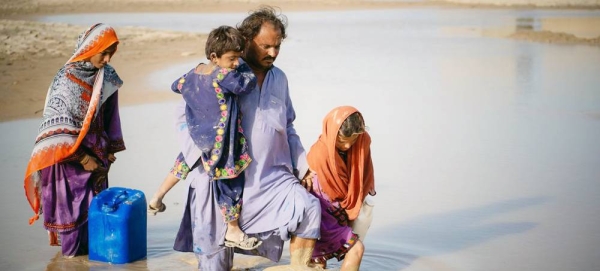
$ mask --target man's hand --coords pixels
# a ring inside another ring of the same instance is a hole
[[[306,188],[308,192],[312,191],[313,182],[313,178],[315,175],[315,173],[309,169],[305,175],[301,180],[300,182],[302,186]]]

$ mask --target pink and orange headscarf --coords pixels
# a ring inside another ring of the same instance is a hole
[[[41,203],[38,171],[60,162],[76,152],[87,133],[98,109],[107,98],[119,88],[122,82],[115,73],[109,73],[114,78],[105,78],[105,68],[99,69],[92,84],[79,79],[76,75],[77,66],[71,63],[87,60],[91,57],[102,52],[112,45],[119,42],[115,30],[110,26],[103,24],[96,24],[82,33],[79,37],[75,52],[58,74],[49,88],[45,103],[43,121],[39,129],[38,135],[26,170],[24,181],[25,194],[30,205],[35,214],[28,222],[32,225],[39,217]],[[74,104],[74,108],[82,111],[74,114],[70,109],[66,112],[58,112],[52,109],[52,100],[57,97],[63,101]],[[58,78],[68,80],[63,84],[57,82]],[[93,92],[90,97],[85,90]],[[73,89],[80,90],[74,92]]]
[[[373,166],[371,158],[370,149],[371,138],[366,131],[358,136],[357,140],[347,152],[347,161],[345,162],[337,152],[336,146],[336,142],[341,125],[345,121],[347,117],[359,110],[350,106],[341,106],[330,111],[323,121],[323,130],[318,140],[311,148],[307,156],[310,169],[316,172],[318,177],[319,182],[324,192],[328,195],[331,200],[338,201],[342,207],[346,210],[350,220],[354,220],[358,215],[365,197],[370,193],[374,196],[374,179]]]

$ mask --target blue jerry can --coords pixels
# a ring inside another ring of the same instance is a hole
[[[147,253],[147,215],[145,194],[141,191],[132,189],[117,187],[110,187],[100,193],[93,198],[89,210],[88,224],[89,234],[89,260],[119,264],[132,262],[146,257]]]

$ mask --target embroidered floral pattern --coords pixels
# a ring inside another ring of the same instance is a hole
[[[186,74],[178,81],[177,88],[180,92],[181,91],[184,83],[185,83],[186,79],[185,81],[185,77],[188,75]]]
[[[184,156],[180,154],[176,159],[175,163],[170,172],[178,178],[178,179],[185,180],[190,170],[189,166],[188,166],[183,157]]]
[[[240,199],[238,203],[233,206],[229,206],[226,204],[222,204],[220,207],[221,212],[223,216],[225,224],[238,219],[241,211],[242,199]]]
[[[338,207],[334,206],[330,206],[326,211],[336,218],[339,225],[344,226],[348,226],[349,222],[349,219],[345,209]]]
[[[211,151],[209,161],[203,161],[204,167],[206,171],[210,172],[212,167],[218,162],[222,155],[224,134],[226,133],[227,123],[229,116],[228,108],[224,93],[219,84],[231,70],[229,69],[221,68],[212,83],[219,106],[220,116],[216,128],[213,148]],[[239,160],[234,161],[233,167],[226,166],[222,168],[214,167],[212,173],[214,179],[227,179],[234,178],[240,174],[240,172],[244,170],[251,161],[251,159],[248,154],[244,151]],[[242,150],[247,150],[247,143],[245,138],[243,135],[243,130],[241,126],[241,119],[238,118],[236,122],[238,126],[237,132],[241,135],[238,143],[242,146]],[[184,83],[185,79],[181,77],[178,87]]]

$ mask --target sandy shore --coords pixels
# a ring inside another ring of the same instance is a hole
[[[25,20],[30,16],[36,15],[66,13],[125,12],[198,12],[249,11],[265,3],[278,6],[284,11],[305,10],[363,9],[374,8],[409,7],[415,4],[383,3],[374,3],[354,1],[247,1],[159,0],[127,0],[87,1],[85,6],[74,0],[7,0],[0,2],[0,45],[0,85],[4,86],[0,93],[4,97],[0,101],[0,121],[6,121],[40,116],[48,86],[57,71],[71,55],[77,37],[84,27],[65,24],[32,22]],[[117,53],[111,62],[125,83],[120,92],[120,105],[127,105],[178,98],[162,86],[151,85],[145,81],[145,75],[170,65],[204,59],[203,49],[206,35],[201,35],[128,27],[115,27],[121,42]]]
[[[47,14],[70,13],[121,12],[198,12],[249,11],[264,3],[280,7],[282,11],[313,10],[367,9],[426,7],[447,8],[483,7],[488,8],[495,4],[474,5],[472,1],[463,1],[459,4],[452,4],[447,1],[430,1],[419,3],[411,3],[333,0],[324,1],[308,0],[281,0],[277,1],[237,0],[210,1],[200,0],[121,0],[87,1],[84,7],[79,0],[6,0],[0,3],[0,77],[2,88],[0,93],[3,97],[0,101],[0,121],[39,117],[43,108],[43,104],[48,85],[58,69],[63,65],[73,51],[76,38],[84,28],[68,24],[46,23],[27,21],[28,16]],[[131,27],[116,27],[121,43],[117,54],[111,62],[125,82],[120,95],[120,105],[126,105],[178,98],[162,86],[151,85],[144,80],[147,74],[173,64],[204,60],[203,49],[206,35],[164,31]],[[596,18],[562,19],[543,24],[553,26],[542,31],[524,30],[502,32],[501,37],[505,37],[533,41],[591,45],[600,47],[600,19]],[[580,1],[588,10],[597,8],[596,1]],[[499,8],[523,8],[518,6],[509,7],[493,6]],[[573,5],[566,5],[558,8],[573,8]],[[547,6],[556,9],[556,4]]]
[[[71,55],[77,37],[84,27],[64,24],[52,24],[24,21],[2,20],[0,24],[0,38],[4,43],[4,47],[0,57],[0,82],[3,86],[2,91],[3,98],[0,102],[0,121],[34,117],[40,116],[48,86],[57,71]],[[167,91],[147,91],[158,88],[145,82],[144,75],[164,67],[165,63],[177,63],[181,61],[201,60],[203,56],[197,53],[202,51],[205,39],[205,35],[172,32],[156,31],[141,28],[127,27],[125,28],[115,28],[121,41],[117,53],[111,62],[125,83],[120,93],[120,103],[124,105],[157,101],[178,97]]]

